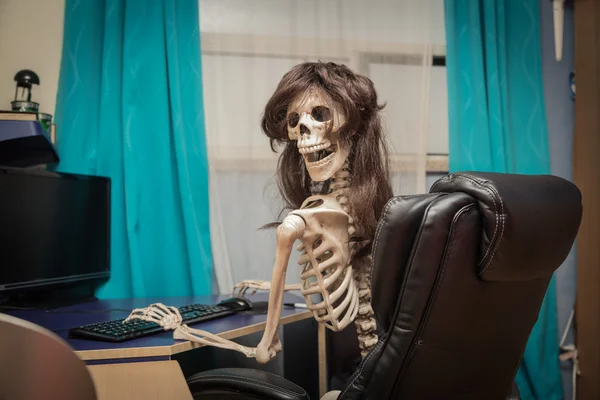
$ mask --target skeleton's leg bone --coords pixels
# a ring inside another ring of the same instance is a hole
[[[295,215],[288,215],[277,229],[277,242],[275,263],[272,275],[266,326],[262,339],[257,348],[256,358],[259,363],[266,363],[274,356],[277,348],[280,348],[280,343],[275,340],[281,312],[287,267],[294,242],[298,239],[301,238],[305,228],[304,220],[300,217]]]

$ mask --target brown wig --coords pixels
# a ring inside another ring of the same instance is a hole
[[[271,149],[276,152],[283,147],[278,163],[277,174],[279,190],[286,205],[285,209],[298,209],[304,200],[312,194],[313,185],[306,169],[302,155],[298,151],[296,141],[289,140],[286,119],[288,106],[299,94],[308,93],[313,90],[321,90],[344,114],[347,122],[339,129],[340,139],[350,144],[349,164],[351,172],[348,197],[357,235],[353,240],[371,242],[384,205],[392,196],[388,167],[387,150],[382,131],[379,112],[383,107],[378,104],[377,94],[372,81],[365,76],[353,73],[348,67],[334,63],[308,62],[296,66],[284,75],[274,93],[266,105],[261,125],[264,132],[270,139]],[[323,190],[328,190],[326,183]]]

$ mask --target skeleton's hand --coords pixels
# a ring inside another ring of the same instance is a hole
[[[126,323],[134,319],[142,320],[156,323],[166,330],[174,330],[181,326],[183,320],[177,308],[159,303],[155,303],[145,308],[134,309],[130,314],[122,323]]]
[[[271,287],[271,281],[251,280],[245,280],[234,285],[233,294],[234,295],[244,296],[249,288],[254,290],[249,294],[251,295],[255,294],[258,290],[263,290],[268,291]]]
[[[271,281],[251,280],[244,280],[234,286],[233,296],[236,296],[236,292],[238,292],[238,296],[244,296],[248,289],[254,289],[250,294],[251,295],[255,294],[258,290],[263,290],[267,291],[271,289]],[[302,289],[301,284],[286,284],[283,290],[287,292],[288,291],[299,291]]]

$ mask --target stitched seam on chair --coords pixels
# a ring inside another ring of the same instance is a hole
[[[243,377],[229,378],[224,377],[220,377],[217,375],[203,375],[202,378],[209,378],[213,381],[235,382],[238,383],[241,381],[248,381],[243,383],[253,386],[262,387],[269,389],[274,389],[284,393],[296,396],[301,395],[305,395],[306,393],[303,388],[302,390],[304,393],[293,392],[287,389],[281,387],[256,380],[251,378]],[[196,379],[192,383],[198,382]]]
[[[434,203],[433,201],[429,204],[428,204],[422,218],[421,222],[415,242],[411,251],[410,258],[408,264],[408,268],[406,276],[408,276],[412,267],[415,256],[415,251],[418,247],[421,239],[424,227],[425,222],[432,206]],[[402,303],[403,297],[406,289],[407,277],[403,281],[402,286],[400,291],[399,302],[397,304],[392,320],[395,321],[397,317],[400,308],[398,305]],[[391,335],[390,336],[390,331],[394,330],[394,324],[391,324],[389,330],[386,332],[385,337],[381,339],[381,344],[387,344]],[[346,386],[346,390],[356,380],[364,368],[364,363],[354,378],[351,383]],[[367,357],[370,357],[374,352],[374,350],[372,354],[371,352]],[[369,358],[365,358],[365,365],[367,360]]]
[[[432,194],[430,193],[419,193],[421,194],[402,195],[397,196],[394,198],[399,199],[411,199],[416,198],[433,196],[437,194],[437,193]]]
[[[406,371],[405,366],[412,358],[418,346],[414,345],[419,343],[421,334],[427,325],[430,313],[436,296],[443,279],[448,262],[449,257],[455,238],[455,232],[458,221],[462,215],[476,206],[476,204],[472,203],[463,207],[458,211],[453,220],[447,247],[444,253],[444,259],[439,274],[436,278],[436,283],[428,302],[420,329],[419,328],[408,355],[403,362],[400,374],[396,380],[392,393],[396,396],[396,389],[400,381],[401,382]]]
[[[361,374],[364,368],[364,367],[373,354],[375,354],[379,348],[383,345],[384,341],[383,338],[382,338],[369,354],[366,356],[362,363],[362,364],[358,370],[354,373],[353,377],[349,383],[346,386],[344,390],[338,397],[338,399],[341,399],[342,397],[347,391],[354,383],[356,380]]]
[[[378,244],[380,233],[382,228],[385,224],[385,218],[391,206],[397,202],[398,202],[399,198],[395,197],[388,202],[383,210],[381,220],[377,227],[372,251],[372,255],[375,255]],[[371,267],[369,273],[369,282],[372,282],[372,278],[373,272],[375,265],[375,257],[370,257],[372,258],[371,263]]]
[[[498,206],[494,197],[494,194],[496,194],[502,206],[502,213],[503,211],[503,207],[502,200],[498,193],[489,186],[482,183],[474,177],[464,174],[455,174],[453,178],[465,180],[474,184],[485,190],[489,195],[494,207],[495,223],[494,232],[491,241],[491,246],[488,247],[485,254],[479,263],[478,267],[484,266],[479,274],[479,275],[483,274],[489,265],[487,260],[491,260],[502,238],[504,229],[504,216],[498,214]],[[496,241],[499,228],[501,228],[501,233],[500,238]]]
[[[492,190],[488,187],[480,182],[474,177],[465,174],[457,173],[450,176],[452,177],[443,178],[439,180],[433,184],[430,190],[433,190],[438,184],[442,183],[449,182],[454,179],[460,179],[468,181],[482,188],[488,192],[493,203],[494,207],[494,211],[496,222],[493,236],[492,237],[492,241],[493,245],[488,247],[486,253],[480,262],[479,267],[484,264],[486,259],[488,256],[491,249],[495,246],[494,239],[496,236],[500,220],[501,219],[498,214],[496,201],[494,199]],[[482,274],[488,266],[485,266],[480,274]],[[500,200],[502,199],[498,196]]]
[[[400,200],[415,197],[427,196],[424,194],[416,194],[418,195],[398,196],[390,199],[384,208],[380,222],[377,227],[372,252],[372,254],[375,254],[378,244],[381,230],[385,224],[385,217],[392,205],[397,203]],[[362,362],[360,366],[355,372],[343,391],[337,398],[341,398],[355,382],[361,374],[367,362],[372,356],[384,343],[388,335],[386,333],[385,337],[381,338],[378,343],[365,358]],[[372,262],[369,274],[370,282],[372,282],[372,277],[375,266],[375,257],[372,257]]]
[[[410,199],[415,198],[431,196],[431,194],[415,194],[413,195],[405,195],[397,196],[391,199],[386,205],[382,213],[382,216],[385,216],[389,210],[389,208],[400,200]],[[374,243],[373,252],[375,252],[377,245],[381,229],[385,223],[382,218],[382,221],[378,225],[375,235],[375,239]]]
[[[421,324],[418,325],[422,327],[415,332],[415,338],[412,343],[418,342],[418,338],[423,329],[422,326],[426,323],[428,312],[429,307],[432,302],[431,296],[428,300]],[[400,375],[397,379],[397,382],[401,380],[404,373],[405,366],[411,358],[413,353],[416,349],[414,346],[411,346],[411,350],[408,351],[407,357],[402,360],[401,370]],[[453,239],[454,222],[457,218],[457,216],[454,217],[448,241],[450,244]],[[444,251],[444,259],[442,262],[442,270],[445,268],[446,258],[448,252]],[[476,204],[471,204],[462,208],[457,214],[466,207],[472,207]],[[432,295],[433,297],[435,294],[435,287]],[[411,266],[413,261],[411,258]]]
[[[453,175],[449,175],[438,180],[432,185],[430,189],[430,193],[441,183],[443,183],[448,182],[452,180]]]
[[[385,216],[389,210],[389,208],[399,200],[431,196],[431,194],[416,194],[414,195],[410,195],[398,196],[391,199],[386,205],[382,213],[382,217],[380,222],[377,227],[372,252],[373,256],[375,254],[378,244],[381,230],[385,224]],[[371,267],[369,273],[369,282],[372,282],[372,278],[375,266],[375,257],[372,257],[371,263]]]
[[[492,260],[503,238],[503,234],[505,230],[506,217],[505,215],[503,201],[497,190],[490,185],[490,190],[497,196],[500,204],[500,217],[499,215],[500,223],[500,232],[499,237],[495,243],[494,242],[494,247],[485,266],[481,269],[483,270],[478,275],[483,275],[486,271],[491,263],[491,259]],[[483,264],[483,259],[482,262]]]
[[[432,194],[418,194],[414,195],[398,196],[389,200],[382,213],[382,218],[376,230],[372,254],[375,254],[378,244],[381,231],[385,223],[385,217],[389,210],[389,208],[400,200],[413,198],[430,196]],[[370,353],[366,356],[358,370],[354,374],[342,393],[337,398],[341,398],[361,374],[367,362],[370,358],[382,345],[387,343],[389,338],[389,332],[387,332],[380,340]],[[423,224],[433,203],[432,201],[427,207],[424,214],[416,241],[416,245],[422,236]],[[372,264],[370,271],[371,283],[375,264],[375,257],[373,257]],[[410,270],[414,256],[414,251],[413,251],[408,265]],[[406,279],[401,290],[400,300],[404,294]],[[396,319],[398,310],[395,310],[393,319]],[[393,323],[389,329],[392,330],[394,326]]]

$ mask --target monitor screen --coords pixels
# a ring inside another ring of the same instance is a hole
[[[0,292],[28,288],[42,288],[53,284],[74,282],[108,277],[110,270],[110,183],[109,178],[64,174],[48,172],[0,168]]]

